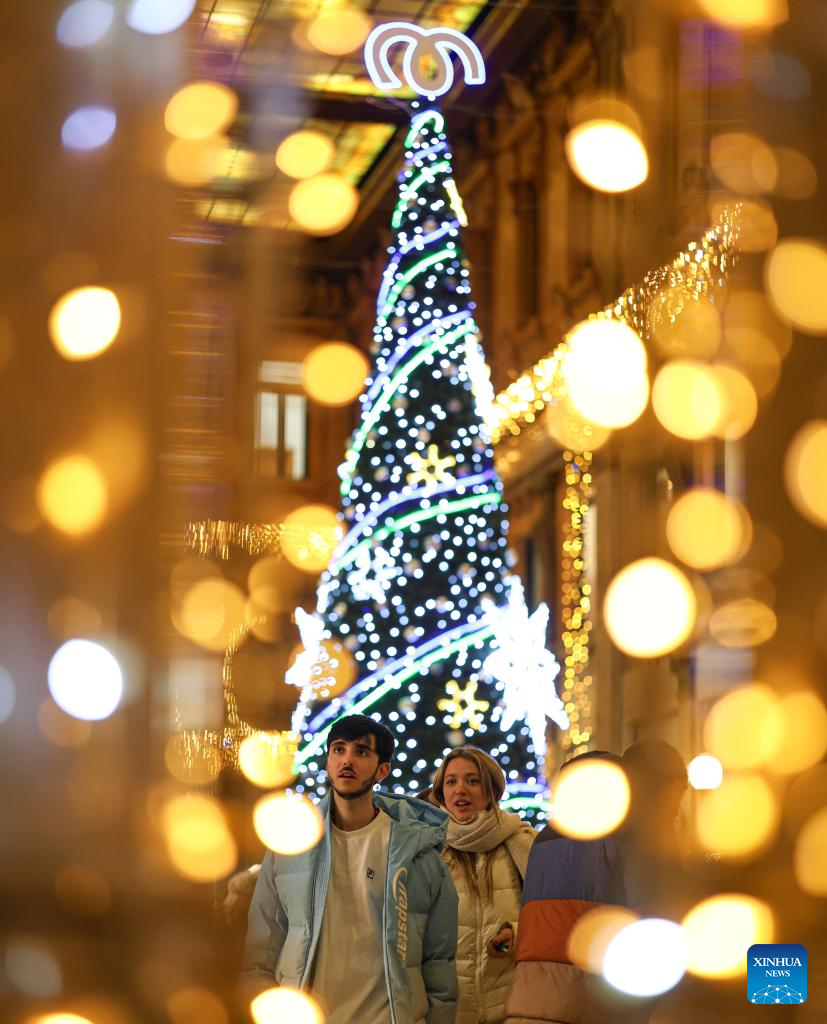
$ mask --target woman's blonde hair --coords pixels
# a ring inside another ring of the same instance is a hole
[[[473,746],[463,746],[454,749],[444,758],[435,775],[431,795],[441,806],[445,808],[444,782],[447,769],[452,761],[462,758],[472,762],[477,769],[488,807],[498,813],[498,804],[505,790],[505,776],[499,765],[489,754]],[[449,864],[455,864],[470,890],[479,897],[490,900],[493,894],[492,871],[492,857],[488,854],[478,854],[446,846],[446,859]],[[478,865],[482,867],[482,880],[479,876]]]

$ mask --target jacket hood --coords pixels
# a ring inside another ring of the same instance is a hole
[[[431,849],[441,850],[446,841],[449,818],[448,814],[440,808],[413,797],[382,792],[374,793],[374,803],[392,818],[405,831],[407,840],[413,842],[417,853]],[[331,796],[328,794],[320,803],[319,808],[324,817],[329,829],[329,820]]]

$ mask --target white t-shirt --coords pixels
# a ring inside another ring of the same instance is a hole
[[[384,966],[383,923],[387,860],[391,818],[381,809],[372,822],[361,830],[345,832],[331,823],[332,866],[320,937],[312,974],[311,989],[328,1013],[326,1024],[391,1024],[390,1004]]]

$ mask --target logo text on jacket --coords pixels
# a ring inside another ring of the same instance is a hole
[[[406,867],[400,867],[393,876],[392,891],[396,907],[397,917],[397,932],[396,951],[405,962],[407,956],[408,940],[408,902],[406,880],[408,871]]]

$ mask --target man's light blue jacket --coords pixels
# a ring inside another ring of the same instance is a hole
[[[452,879],[439,853],[446,839],[447,815],[439,809],[414,798],[377,793],[373,801],[392,818],[389,842],[383,928],[384,966],[393,1024],[454,1024],[458,991],[455,961],[457,938],[457,897]],[[249,913],[243,980],[252,994],[282,984],[302,989],[308,988],[321,928],[331,870],[330,797],[319,805],[325,820],[324,836],[314,849],[294,857],[267,852],[262,864]],[[352,952],[342,949],[343,959]]]

